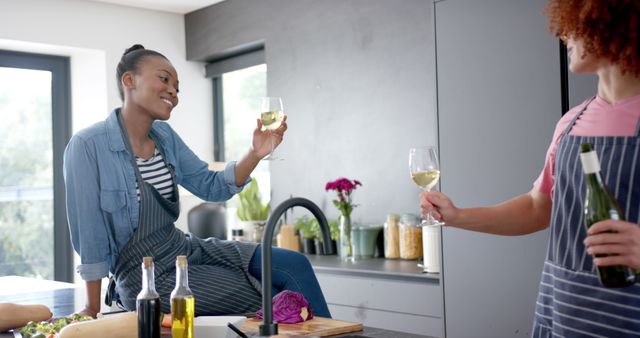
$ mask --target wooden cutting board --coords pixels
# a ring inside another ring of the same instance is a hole
[[[304,322],[293,324],[278,324],[278,334],[309,336],[321,336],[321,337],[353,332],[362,331],[363,327],[362,324],[358,323],[333,319],[320,317],[315,317],[312,319]],[[262,322],[261,320],[254,318],[247,318],[244,323],[241,331],[253,333],[258,333],[259,326]]]

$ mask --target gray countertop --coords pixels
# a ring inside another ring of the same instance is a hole
[[[418,265],[422,261],[393,260],[389,259],[377,258],[349,260],[344,260],[335,255],[306,255],[311,263],[316,273],[326,273],[370,277],[385,279],[400,280],[429,283],[439,283],[440,274],[435,273],[424,273]]]

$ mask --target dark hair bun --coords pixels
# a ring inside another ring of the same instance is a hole
[[[145,49],[143,45],[139,44],[134,44],[134,45],[126,49],[124,53],[123,52],[123,56],[128,54],[134,51],[139,50],[143,50]]]

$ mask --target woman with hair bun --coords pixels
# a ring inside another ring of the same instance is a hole
[[[175,260],[177,255],[187,255],[189,265],[189,284],[196,298],[195,315],[217,315],[253,312],[260,308],[261,255],[258,244],[219,240],[215,238],[201,239],[185,234],[173,225],[179,214],[178,183],[199,198],[209,201],[223,201],[229,199],[246,185],[259,161],[271,152],[272,144],[279,145],[287,128],[286,117],[279,129],[263,131],[259,118],[253,133],[252,145],[244,157],[236,162],[230,162],[222,172],[209,171],[207,164],[196,156],[166,122],[178,102],[179,84],[177,72],[167,58],[161,54],[137,44],[125,50],[117,67],[116,76],[123,107],[113,110],[105,120],[75,134],[67,146],[64,157],[64,171],[68,220],[73,246],[81,261],[76,270],[86,283],[87,301],[81,313],[95,317],[100,308],[101,279],[112,274],[108,296],[114,296],[126,310],[135,310],[135,299],[141,288],[141,263],[144,256],[154,257],[156,288],[161,298],[162,312],[170,312],[169,296],[175,285]],[[298,291],[307,297],[316,316],[331,317],[320,287],[307,258],[297,252],[273,248],[273,294],[284,290]]]
[[[445,194],[437,192],[421,193],[421,204],[424,214],[432,210],[435,217],[450,226],[475,231],[508,236],[528,234],[551,227],[549,243],[536,303],[532,337],[640,337],[640,283],[614,289],[602,286],[596,273],[596,267],[623,265],[640,272],[640,139],[640,3],[636,0],[550,0],[547,5],[551,31],[567,44],[570,71],[578,73],[593,73],[599,77],[596,95],[570,110],[558,122],[540,175],[529,192],[497,205],[483,208],[457,208]],[[583,223],[584,174],[579,156],[581,143],[592,143],[600,159],[603,179],[622,207],[626,221],[608,220],[595,223],[587,230]]]

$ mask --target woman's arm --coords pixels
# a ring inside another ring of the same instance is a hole
[[[262,157],[259,157],[253,149],[250,149],[245,156],[236,163],[235,170],[235,182],[236,186],[240,187],[244,185],[247,179],[251,174],[258,164]]]
[[[474,231],[508,236],[529,234],[546,228],[549,224],[551,209],[551,198],[534,188],[529,192],[494,206],[477,208],[457,208],[447,196],[439,192],[421,193],[421,205],[424,217],[429,210],[433,210],[433,216],[440,221],[444,221],[446,225]]]
[[[86,292],[87,300],[84,309],[79,312],[79,314],[94,317],[95,319],[100,310],[101,288],[102,280],[95,280],[93,281],[85,281],[86,287]]]
[[[173,149],[180,171],[179,184],[197,196],[208,201],[225,201],[241,190],[248,181],[249,177],[260,161],[271,152],[272,140],[275,149],[282,141],[283,135],[287,128],[285,115],[281,126],[277,129],[272,131],[261,131],[262,125],[258,118],[257,126],[253,133],[252,147],[244,157],[236,162],[228,162],[226,170],[217,172],[209,170],[207,164],[198,158],[171,127],[167,123],[157,124],[172,136],[170,145]]]
[[[248,153],[243,158],[237,162],[235,170],[235,182],[238,187],[242,186],[258,164],[261,159],[268,155],[282,142],[284,134],[288,127],[286,121],[287,117],[285,116],[280,127],[275,130],[262,130],[262,124],[259,118],[257,121],[257,126],[253,133],[252,146]]]
[[[114,201],[108,202],[109,198],[120,196],[120,192],[114,192],[110,194],[100,194],[97,164],[94,147],[81,137],[74,136],[65,149],[63,168],[65,182],[67,214],[72,243],[75,250],[80,256],[81,262],[78,267],[78,272],[87,285],[87,301],[82,313],[95,317],[100,308],[100,296],[101,278],[106,277],[109,271],[109,235],[106,230],[106,226],[100,202],[115,205]]]

